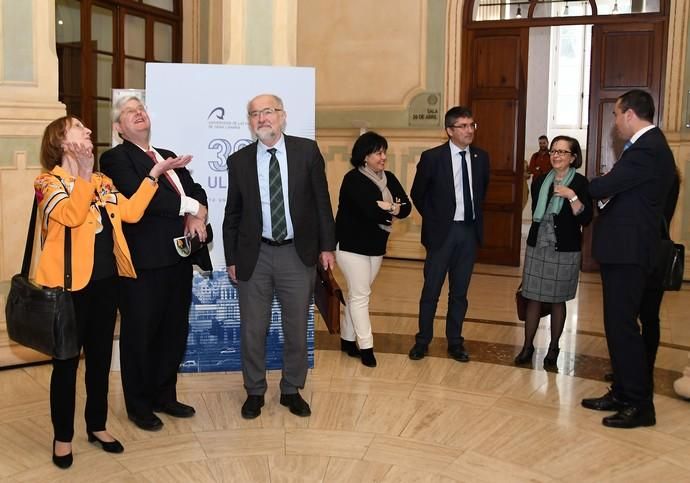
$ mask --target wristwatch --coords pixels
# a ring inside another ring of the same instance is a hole
[[[578,200],[578,196],[576,195],[568,200],[571,204]]]

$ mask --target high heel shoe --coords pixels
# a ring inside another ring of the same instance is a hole
[[[111,453],[122,453],[124,450],[124,448],[120,442],[116,440],[109,442],[103,441],[101,440],[91,432],[87,430],[87,438],[90,443],[95,443],[100,444],[101,448],[106,452]]]
[[[534,346],[530,347],[523,347],[520,353],[516,356],[514,360],[514,364],[519,366],[531,363],[534,352]]]
[[[360,349],[361,357],[362,364],[368,367],[377,367],[377,362],[374,355],[373,348],[367,349]]]
[[[349,341],[341,338],[341,351],[346,352],[348,356],[353,357],[360,357],[360,351],[357,346],[355,341]]]
[[[549,370],[558,370],[557,361],[560,350],[559,348],[555,348],[549,347],[546,355],[543,360],[544,369]]]
[[[54,438],[53,443],[52,462],[53,460],[54,465],[62,469],[66,469],[70,467],[73,463],[73,456],[71,452],[69,454],[61,456],[57,456],[55,452],[55,447],[56,441]]]

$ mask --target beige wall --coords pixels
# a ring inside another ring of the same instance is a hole
[[[326,158],[329,184],[335,207],[341,178],[348,169],[349,150],[362,127],[378,131],[389,139],[389,166],[409,189],[419,153],[445,139],[439,121],[448,106],[458,103],[463,0],[184,0],[184,61],[189,62],[290,65],[314,65],[317,70],[317,137]],[[41,131],[50,120],[64,114],[64,106],[57,101],[57,61],[55,51],[54,0],[0,0],[0,112],[0,309],[0,322],[4,316],[4,298],[10,276],[19,269],[32,193],[31,181],[38,172],[38,154]],[[672,226],[673,236],[690,247],[690,192],[687,188],[690,174],[690,128],[684,127],[689,118],[686,93],[690,90],[690,37],[689,31],[690,1],[673,1],[670,19],[663,125],[684,179],[677,215]],[[394,256],[423,257],[419,239],[419,216],[415,212],[409,219],[396,225],[388,253]],[[413,119],[418,114],[432,114],[430,119]],[[21,42],[21,56],[12,48]]]

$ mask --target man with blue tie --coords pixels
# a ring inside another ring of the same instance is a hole
[[[424,268],[424,284],[420,300],[419,317],[419,331],[416,335],[415,343],[409,353],[410,360],[418,360],[424,357],[433,338],[433,324],[439,296],[447,274],[449,279],[449,297],[446,321],[446,334],[449,356],[460,362],[469,362],[469,355],[465,349],[462,335],[462,326],[468,306],[467,293],[478,247],[483,238],[483,220],[482,203],[485,197],[489,179],[489,158],[486,152],[471,145],[477,127],[470,108],[456,105],[445,114],[445,128],[449,142],[423,152],[420,159],[411,191],[411,197],[415,206],[422,216],[422,227],[421,240],[427,252]]]
[[[298,393],[304,386],[308,370],[307,349],[307,319],[316,275],[315,266],[318,262],[325,268],[334,268],[335,228],[325,172],[325,164],[316,142],[312,140],[283,134],[287,116],[282,100],[274,94],[263,94],[252,99],[247,106],[249,126],[257,141],[232,154],[228,159],[229,175],[228,192],[223,225],[224,246],[228,275],[238,286],[241,324],[241,348],[243,379],[247,398],[241,409],[242,418],[253,419],[260,415],[267,387],[265,364],[265,342],[271,316],[271,307],[274,290],[280,303],[284,340],[280,403],[297,416],[306,417],[312,413],[309,405]]]
[[[582,399],[582,405],[589,409],[616,412],[602,419],[603,426],[618,428],[629,428],[654,425],[656,421],[653,401],[652,360],[637,321],[649,275],[654,267],[660,240],[663,211],[676,176],[674,157],[662,132],[653,123],[655,109],[651,94],[641,90],[631,90],[618,98],[614,110],[616,131],[621,138],[628,140],[623,153],[612,169],[605,175],[591,180],[589,188],[592,198],[599,200],[600,213],[595,222],[592,245],[593,257],[600,263],[604,308],[604,325],[613,373],[613,383],[610,391],[602,397]]]

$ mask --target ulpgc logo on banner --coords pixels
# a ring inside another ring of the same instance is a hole
[[[210,118],[214,117],[219,120],[224,120],[225,114],[225,110],[224,108],[219,106],[219,107],[214,108],[209,114],[207,119],[212,119]]]
[[[210,129],[229,129],[238,130],[247,126],[247,121],[244,119],[233,119],[231,113],[222,106],[216,106],[209,109],[206,120]]]
[[[209,141],[208,146],[209,151],[214,152],[215,158],[210,160],[208,164],[211,170],[217,172],[223,172],[227,170],[227,158],[233,153],[238,151],[253,142],[251,139],[239,139],[233,142],[227,139],[221,138],[216,138]],[[209,182],[209,187],[218,187],[216,186],[212,186]]]

